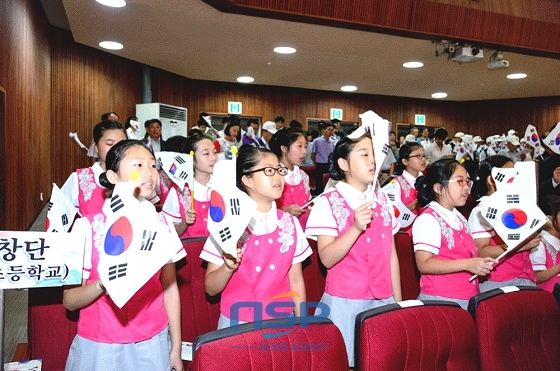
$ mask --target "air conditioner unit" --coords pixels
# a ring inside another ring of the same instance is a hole
[[[451,56],[451,60],[459,62],[474,62],[479,60],[483,58],[483,50],[479,48],[462,46],[457,46]]]
[[[136,105],[136,115],[140,123],[142,135],[144,135],[146,131],[144,127],[145,121],[152,119],[159,119],[162,123],[162,136],[165,141],[167,138],[178,135],[187,136],[187,117],[188,110],[185,108],[159,103],[145,103]]]

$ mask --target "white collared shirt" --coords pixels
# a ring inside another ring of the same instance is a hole
[[[413,225],[412,233],[415,251],[420,250],[427,251],[437,255],[438,251],[441,246],[441,229],[440,225],[433,215],[427,213],[423,213],[416,218]],[[449,226],[455,230],[461,230],[464,226],[459,213],[455,208],[452,210],[448,210],[435,201],[433,201],[426,207],[432,207],[436,212]]]
[[[407,171],[405,169],[402,174],[403,178],[409,183],[412,189],[415,189],[415,183],[417,178],[416,178]],[[397,195],[399,195],[399,198],[402,193],[401,185],[398,181],[394,181],[392,184],[396,191]],[[424,174],[421,172],[419,172],[418,176],[422,176]]]
[[[74,206],[79,207],[79,181],[77,172],[73,172],[69,177],[64,184],[61,189],[62,193],[71,201]],[[94,181],[98,187],[102,187],[99,182],[99,176],[106,171],[102,169],[99,162],[95,162],[91,167],[94,175]]]
[[[302,180],[302,170],[296,165],[294,165],[294,169],[292,170],[288,170],[288,174],[284,177],[285,183],[286,183],[293,186],[298,185]],[[285,165],[280,164],[283,166]]]
[[[541,240],[537,247],[531,250],[530,257],[534,270],[537,271],[546,270],[546,247]],[[560,249],[560,239],[559,239],[548,232],[544,230],[540,232],[541,238],[545,240],[552,246],[556,253],[558,253]]]

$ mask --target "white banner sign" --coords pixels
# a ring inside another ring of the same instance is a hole
[[[15,231],[0,231],[0,289],[10,289],[57,286],[81,284],[84,252],[85,237],[70,233],[27,232]]]

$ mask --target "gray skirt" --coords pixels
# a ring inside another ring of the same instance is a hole
[[[342,334],[346,347],[350,367],[354,367],[354,351],[355,321],[357,314],[367,310],[376,308],[385,305],[395,303],[393,296],[386,299],[361,300],[355,299],[350,299],[333,296],[325,292],[321,298],[321,302],[327,304],[330,309],[329,319],[338,327]]]
[[[170,341],[168,333],[168,327],[150,339],[135,343],[117,344],[96,342],[76,335],[72,343],[66,365],[65,371],[168,371],[171,369],[170,362]]]
[[[503,282],[491,281],[490,280],[480,283],[480,293],[485,292],[493,289],[502,287],[507,286],[529,286],[536,287],[536,283],[527,279],[523,278],[518,278]]]

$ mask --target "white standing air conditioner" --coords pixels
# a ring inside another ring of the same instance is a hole
[[[159,103],[145,103],[136,105],[136,115],[140,124],[143,137],[146,131],[144,124],[147,120],[154,119],[159,119],[162,123],[162,136],[165,141],[170,137],[178,135],[187,136],[187,114],[188,112],[186,108]]]

